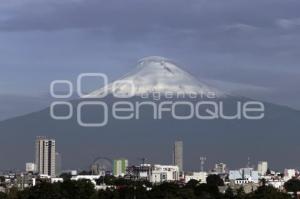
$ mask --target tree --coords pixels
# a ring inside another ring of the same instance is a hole
[[[2,192],[0,192],[0,199],[7,199],[7,194],[6,194]]]
[[[298,191],[300,191],[300,180],[296,179],[291,179],[284,184],[284,189],[285,187],[286,191],[291,192],[293,192],[296,197]]]
[[[243,187],[239,187],[241,188],[237,189],[236,193],[236,197],[237,199],[241,199],[245,198],[246,194]]]
[[[61,179],[62,177],[64,181],[70,180],[72,176],[70,173],[63,173],[60,175]]]
[[[5,177],[4,176],[0,176],[0,186],[5,187],[6,187],[5,181]]]
[[[79,180],[77,181],[65,181],[62,183],[57,183],[55,184],[59,185],[60,193],[62,196],[62,198],[82,199],[87,199],[91,197],[95,192],[94,185],[88,180]]]
[[[91,199],[118,199],[120,198],[117,191],[115,189],[114,191],[110,190],[100,190],[97,192],[92,196],[91,195]]]
[[[232,188],[230,187],[228,187],[225,192],[224,197],[227,199],[227,198],[230,199],[234,198],[234,193]]]
[[[115,182],[117,178],[113,176],[108,175],[106,176],[102,176],[98,179],[96,181],[97,185],[104,183],[104,184],[109,185],[115,185]]]
[[[264,187],[266,186],[266,179],[264,178],[263,177],[260,181],[261,186]]]
[[[224,186],[224,181],[219,177],[221,176],[217,175],[213,174],[214,175],[209,175],[206,180],[208,185],[219,186]]]
[[[153,187],[150,194],[150,198],[161,199],[170,198],[174,199],[178,197],[179,187],[177,184],[173,183],[168,183],[166,182],[159,185]]]
[[[178,197],[181,199],[196,199],[196,197],[194,193],[193,189],[187,188],[183,188],[182,190],[181,188],[178,194]]]
[[[185,186],[187,188],[193,188],[194,189],[199,183],[199,181],[197,180],[193,179],[189,181],[188,182]]]
[[[279,190],[271,186],[261,186],[255,192],[248,194],[250,195],[246,198],[253,199],[261,198],[264,199],[289,199],[291,198],[288,194],[280,192]]]
[[[197,186],[194,191],[196,196],[200,197],[201,198],[218,198],[220,195],[218,187],[215,185],[203,184],[201,184]]]
[[[45,199],[62,198],[58,184],[58,183],[53,184],[46,182],[42,182],[31,188],[25,192],[18,193],[22,195],[23,196],[19,198],[26,199]]]
[[[95,192],[95,188],[94,184],[93,184],[88,180],[78,180],[80,181],[76,181],[75,187],[78,189],[77,192],[77,193],[79,197],[77,198],[82,199],[89,199]],[[72,198],[74,198],[73,196]]]
[[[43,182],[43,181],[39,183],[35,186],[24,190],[25,191],[20,191],[11,189],[7,199],[89,199],[96,194],[95,188],[93,184],[88,180],[81,180],[75,181],[67,180],[62,183],[58,182],[59,183],[54,183],[52,184],[47,182]]]
[[[92,175],[92,171],[86,171],[84,170],[80,172],[79,171],[78,175]]]

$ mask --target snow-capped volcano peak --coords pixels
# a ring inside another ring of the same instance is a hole
[[[132,88],[134,87],[135,95],[142,95],[148,93],[166,93],[189,94],[199,94],[203,95],[210,93],[214,93],[215,96],[219,97],[224,95],[224,93],[214,88],[210,87],[205,84],[200,82],[191,75],[183,70],[177,65],[173,61],[163,57],[151,56],[139,60],[137,66],[134,70],[115,82],[109,84],[105,87],[95,91],[88,95],[87,97],[96,97],[100,95],[106,88],[109,93],[116,93],[119,95],[126,95],[132,92]]]

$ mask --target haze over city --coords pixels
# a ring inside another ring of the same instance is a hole
[[[283,199],[300,198],[300,159],[296,156],[300,150],[300,67],[300,0],[136,0],[1,0],[0,5],[0,199],[98,199],[117,198],[152,199],[204,199],[208,198],[241,199],[274,198]]]

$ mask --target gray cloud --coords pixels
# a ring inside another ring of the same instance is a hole
[[[130,0],[126,0],[121,3],[115,0],[108,1],[102,0],[80,0],[76,1],[72,0],[29,0],[23,1],[15,0],[17,6],[2,6],[0,9],[5,11],[4,16],[6,20],[2,20],[1,29],[6,31],[19,30],[40,30],[44,31],[57,30],[71,28],[80,28],[87,29],[92,28],[115,31],[119,30],[128,31],[133,31],[134,35],[138,33],[146,33],[150,31],[160,30],[160,28],[179,30],[189,29],[201,31],[205,27],[211,27],[221,25],[242,24],[258,26],[266,28],[274,27],[274,20],[279,20],[283,18],[292,18],[299,15],[297,7],[300,3],[295,0],[288,0],[284,1],[278,0],[271,1],[267,0],[256,0],[252,1],[238,0],[230,0],[226,1],[216,0],[211,1],[203,0],[192,0],[187,2],[180,0],[165,1],[157,0],[150,1]]]
[[[289,29],[293,28],[298,27],[300,26],[300,18],[294,18],[290,19],[278,19],[276,22],[280,27],[285,29]]]
[[[8,88],[18,91],[24,87],[45,90],[52,79],[58,78],[74,78],[79,72],[105,72],[115,78],[130,70],[136,61],[143,56],[156,55],[166,56],[182,64],[188,70],[200,78],[208,78],[224,81],[234,82],[241,85],[251,85],[255,87],[265,87],[276,92],[276,97],[270,97],[276,102],[284,103],[299,108],[300,103],[288,99],[300,97],[296,86],[300,84],[299,76],[300,50],[300,28],[299,24],[300,14],[300,1],[296,0],[192,0],[188,1],[180,0],[125,0],[121,2],[116,0],[5,0],[0,4],[0,51],[3,57],[0,61],[1,71],[0,78],[2,82],[10,86],[0,87],[4,93]],[[16,78],[16,86],[8,77],[17,70]],[[261,92],[253,93],[253,97],[262,96]],[[38,84],[28,77],[34,76]]]

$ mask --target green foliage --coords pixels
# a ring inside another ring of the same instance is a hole
[[[92,171],[84,171],[86,170],[79,172],[78,175],[92,175]]]
[[[215,186],[224,186],[224,181],[219,177],[221,176],[217,175],[213,174],[215,175],[209,175],[206,180],[208,185]]]
[[[196,187],[195,188],[194,193],[195,191],[195,195],[201,198],[219,198],[220,196],[220,194],[217,186],[213,185],[205,184],[201,184]]]
[[[132,181],[118,178],[111,177],[111,178],[98,179],[102,182],[105,181],[115,185],[116,189],[109,189],[96,191],[93,184],[86,180],[73,181],[67,180],[62,183],[52,183],[42,182],[33,187],[26,189],[23,191],[19,191],[15,188],[11,189],[9,194],[0,193],[0,199],[135,199],[211,199],[290,199],[290,196],[272,187],[264,186],[259,187],[255,192],[246,195],[242,188],[235,191],[230,188],[228,188],[224,194],[219,193],[218,187],[214,184],[219,184],[219,180],[215,178],[211,178],[210,184],[199,184],[199,181],[192,180],[184,186],[174,183],[164,183],[151,186],[151,190],[147,190],[150,186],[146,186],[145,182]]]
[[[134,186],[145,186],[150,187],[153,185],[148,181],[133,181],[128,179],[113,177],[115,176],[104,176],[106,177],[101,177],[97,180],[96,181],[97,185],[103,184],[103,183],[107,185],[122,186],[126,185],[127,186],[133,185]]]
[[[300,191],[300,180],[296,179],[292,179],[288,181],[284,184],[284,188],[289,192],[291,192],[295,193],[299,191]]]
[[[5,181],[5,177],[4,176],[0,176],[0,183],[4,183]]]
[[[260,178],[260,183],[264,188],[266,185],[266,180],[267,179],[263,178],[261,180]]]
[[[249,194],[247,198],[248,199],[258,199],[256,198],[263,199],[289,199],[291,198],[288,194],[280,192],[280,191],[273,187],[269,186],[261,186],[254,192]]]
[[[234,198],[234,192],[232,188],[228,187],[225,192],[224,197],[224,198],[229,199]]]
[[[151,197],[149,198],[165,199],[178,198],[180,189],[178,185],[174,183],[162,183],[161,185],[155,186],[153,188],[150,194],[151,194]]]
[[[188,188],[194,189],[200,182],[196,180],[193,179],[191,180],[187,183],[185,187]]]
[[[53,184],[45,182],[42,182],[33,187],[29,189],[27,189],[19,193],[16,199],[61,199],[59,198],[66,199],[89,199],[96,192],[94,188],[94,185],[90,182],[85,180],[73,181],[68,180],[62,183],[55,183]],[[9,197],[11,194],[10,192]]]
[[[2,192],[0,192],[0,199],[7,199],[8,196],[6,196],[8,195]]]
[[[70,173],[63,173],[60,175],[61,179],[62,177],[64,181],[70,180],[72,176]]]
[[[238,199],[242,199],[246,198],[246,194],[243,188],[241,187],[238,189],[237,189],[235,198]]]
[[[96,182],[98,185],[103,183],[107,185],[113,185],[117,184],[115,182],[117,178],[113,176],[102,176],[97,180],[96,181]]]

